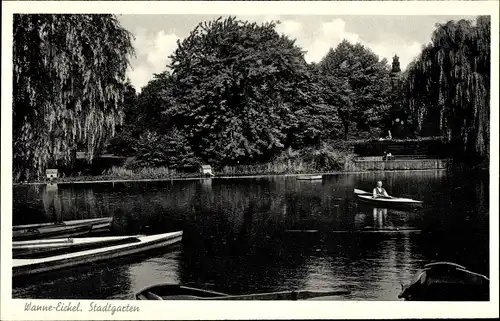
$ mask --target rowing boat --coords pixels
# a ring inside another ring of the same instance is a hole
[[[422,201],[415,200],[408,198],[393,197],[389,196],[390,197],[383,196],[373,197],[373,194],[359,189],[354,189],[355,195],[362,201],[375,204],[392,205],[419,205],[423,203]]]
[[[419,272],[411,283],[407,285],[402,285],[402,290],[398,297],[402,298],[406,301],[489,301],[489,280],[486,276],[472,272],[460,265],[448,262],[436,262],[424,266],[424,269]]]
[[[322,179],[322,175],[308,175],[306,176],[299,176],[298,175],[297,180],[320,180]]]
[[[13,259],[19,259],[38,258],[57,255],[108,246],[130,243],[137,238],[136,237],[126,236],[115,236],[111,237],[98,237],[76,238],[53,239],[35,240],[13,242],[12,247]]]
[[[136,300],[323,300],[327,299],[334,300],[341,296],[349,295],[350,291],[287,291],[267,293],[250,294],[240,295],[230,295],[223,293],[187,287],[175,284],[161,284],[148,287],[138,292],[135,296]]]
[[[30,259],[13,259],[13,277],[19,276],[36,274],[74,266],[84,264],[132,255],[143,252],[168,246],[180,242],[182,238],[183,231],[173,232],[155,235],[129,237],[125,244],[117,244],[96,248],[88,249],[50,256],[46,257]]]
[[[38,239],[56,237],[66,237],[82,235],[99,230],[107,229],[111,226],[112,217],[107,217],[105,218],[101,218],[77,220],[70,221],[46,223],[23,225],[13,226],[13,240],[16,241]]]

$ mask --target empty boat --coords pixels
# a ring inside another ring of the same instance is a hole
[[[297,176],[297,180],[322,180],[322,175],[304,175],[302,176]]]
[[[13,240],[16,241],[37,239],[59,237],[66,237],[83,235],[100,230],[109,229],[112,221],[112,217],[108,217],[102,218],[77,220],[58,222],[23,225],[13,226]]]
[[[416,277],[410,284],[402,286],[402,290],[398,297],[408,301],[489,301],[489,280],[486,276],[472,272],[460,265],[448,262],[436,262],[424,266],[424,269],[417,273]]]
[[[136,236],[115,236],[111,237],[98,237],[76,238],[52,239],[21,241],[12,242],[12,253],[14,259],[29,258],[35,258],[51,256],[62,254],[108,246],[130,243],[136,240]]]
[[[223,293],[182,286],[175,284],[160,284],[148,287],[138,292],[135,296],[136,300],[327,300],[325,299],[333,300],[338,299],[338,297],[350,294],[350,291],[289,291],[239,295],[230,295]]]
[[[13,259],[13,263],[12,268],[14,277],[19,276],[36,274],[74,266],[116,258],[127,256],[143,252],[168,246],[180,242],[182,238],[183,231],[180,231],[167,233],[147,236],[141,236],[129,237],[124,244],[114,244],[101,247],[74,251],[67,253],[52,255],[43,257],[20,259]]]

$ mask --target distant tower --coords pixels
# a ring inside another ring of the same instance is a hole
[[[397,73],[401,72],[399,58],[396,54],[393,58],[392,67],[391,73]]]
[[[398,97],[399,99],[400,94],[400,90],[401,78],[400,80],[401,72],[399,58],[396,54],[393,58],[391,73],[390,73],[393,92],[394,95],[395,93],[397,98]]]
[[[388,127],[391,131],[394,137],[401,138],[405,136],[406,128],[405,124],[407,119],[404,114],[403,106],[402,93],[402,88],[401,71],[399,59],[398,55],[394,55],[392,63],[392,68],[390,73],[392,94],[391,92],[391,112],[389,118],[389,122]]]

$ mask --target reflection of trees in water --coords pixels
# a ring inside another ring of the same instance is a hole
[[[319,272],[338,280],[346,277],[367,282],[384,277],[392,269],[401,268],[403,272],[393,272],[402,277],[407,263],[416,260],[469,258],[478,261],[483,257],[488,258],[488,183],[469,176],[452,178],[431,171],[406,173],[373,173],[354,175],[327,176],[320,182],[303,182],[293,177],[264,179],[212,179],[210,184],[200,180],[144,184],[140,183],[100,184],[59,185],[58,193],[49,197],[44,188],[15,188],[15,214],[26,208],[32,211],[31,219],[47,219],[47,212],[57,213],[55,202],[60,201],[60,218],[65,219],[114,215],[116,228],[119,234],[138,233],[145,226],[149,226],[151,233],[183,229],[185,234],[180,259],[179,280],[188,284],[231,293],[250,292],[281,289],[285,285],[307,286],[306,280],[316,280],[314,269],[322,269],[331,262],[331,270]],[[374,213],[374,207],[359,204],[353,194],[353,188],[370,189],[379,177],[398,195],[424,200],[424,206],[416,211],[388,208],[386,214]],[[315,229],[329,231],[375,226],[375,222],[381,227],[422,227],[438,233],[425,234],[420,240],[416,235],[386,235],[382,233],[359,233],[355,236],[348,233],[311,233],[307,236],[299,233],[283,233],[288,229]],[[385,291],[379,281],[374,281],[374,290]],[[480,272],[485,270],[459,260],[467,266]]]
[[[338,183],[338,179],[334,176],[331,177],[325,177],[323,181],[313,182],[295,180],[289,182],[289,186],[285,192],[287,208],[287,218],[286,223],[288,229],[320,229],[327,230],[333,225],[340,225],[344,220],[343,214],[348,203],[344,196],[346,191]]]
[[[71,185],[62,184],[54,185],[34,185],[20,188],[14,187],[14,216],[20,216],[14,218],[14,224],[18,224],[33,223],[47,221],[61,221],[103,217],[107,216],[109,212],[109,194],[105,193],[96,193],[92,187],[88,188],[76,188]]]
[[[284,230],[283,223],[290,213],[290,209],[282,192],[284,182],[280,181],[277,187],[274,181],[258,181],[254,184],[242,183],[235,181],[217,184],[215,180],[212,185],[212,193],[208,195],[201,193],[197,210],[203,214],[197,217],[198,221],[189,221],[192,236],[184,244],[182,267],[179,271],[181,282],[230,293],[245,293],[277,289],[289,280],[290,273],[296,273],[297,266],[302,264],[303,258],[286,256],[288,247],[276,238],[276,230]]]
[[[61,205],[61,201],[58,192],[58,188],[57,184],[47,184],[46,187],[45,193],[43,193],[43,203],[46,216],[49,220],[58,221],[62,221]]]
[[[421,244],[422,249],[431,260],[447,260],[461,264],[472,270],[480,273],[489,274],[489,181],[487,173],[467,172],[453,172],[447,180],[443,180],[443,189],[437,190],[433,197],[435,206],[431,208],[424,208],[425,222],[428,230],[433,231],[429,236],[428,242]]]
[[[39,223],[48,221],[48,217],[45,215],[45,211],[43,207],[43,203],[40,196],[40,185],[19,185],[13,187],[13,225],[18,225],[34,223]]]
[[[74,188],[64,188],[59,188],[57,196],[58,200],[61,204],[61,216],[63,220],[72,220],[103,217],[108,216],[109,210],[109,205],[107,199],[107,195],[102,193],[98,194],[93,189],[89,188],[76,189]]]

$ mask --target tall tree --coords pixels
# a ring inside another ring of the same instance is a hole
[[[199,24],[186,39],[179,43],[178,48],[172,56],[172,68],[174,80],[173,96],[176,101],[165,111],[184,131],[195,149],[196,153],[206,160],[210,159],[225,163],[240,161],[254,161],[268,158],[285,147],[288,132],[296,123],[294,110],[303,107],[308,101],[308,69],[301,49],[295,45],[294,41],[276,32],[274,23],[259,24],[239,21],[231,17]]]
[[[457,151],[461,151],[459,158],[475,162],[479,158],[489,158],[490,75],[490,22],[489,17],[478,17],[475,23],[466,20],[450,21],[445,24],[438,24],[433,34],[431,43],[425,47],[420,55],[408,68],[407,86],[407,97],[409,109],[420,134],[443,135],[450,141],[457,144]]]
[[[368,131],[373,127],[380,127],[382,118],[389,108],[390,83],[389,68],[386,59],[379,60],[378,56],[361,44],[351,44],[345,39],[335,49],[331,49],[319,64],[326,83],[328,102],[337,106],[344,128],[344,135],[346,139],[351,128],[355,126],[358,130]]]
[[[106,148],[107,151],[116,155],[121,155],[128,156],[134,154],[135,135],[138,131],[137,127],[138,123],[137,120],[141,115],[138,103],[138,96],[136,90],[128,79],[125,85],[124,96],[122,105],[123,105],[124,120],[122,125],[116,127],[116,135],[110,140],[109,144]]]
[[[16,179],[32,179],[40,175],[49,163],[58,161],[67,164],[74,158],[77,144],[84,146],[88,159],[92,159],[96,150],[102,147],[114,133],[115,127],[122,119],[121,104],[125,87],[125,73],[133,50],[130,33],[124,29],[114,15],[91,15],[22,14],[14,16],[13,69],[14,76],[13,83],[13,162]]]
[[[339,89],[330,87],[332,84],[326,81],[320,71],[319,66],[312,64],[309,67],[309,72],[308,95],[303,96],[307,100],[302,108],[298,108],[295,112],[297,126],[292,128],[290,134],[292,141],[291,145],[296,148],[301,148],[313,145],[320,146],[322,141],[341,138],[342,126],[337,106],[342,105],[332,101],[340,95],[333,95],[331,91]]]
[[[169,120],[168,115],[165,115],[164,111],[172,106],[173,106],[173,99],[172,92],[174,84],[172,75],[167,71],[156,74],[154,76],[142,90],[138,98],[138,101],[140,113],[136,119],[140,132],[150,131],[152,130],[162,132],[168,131],[173,125]]]

